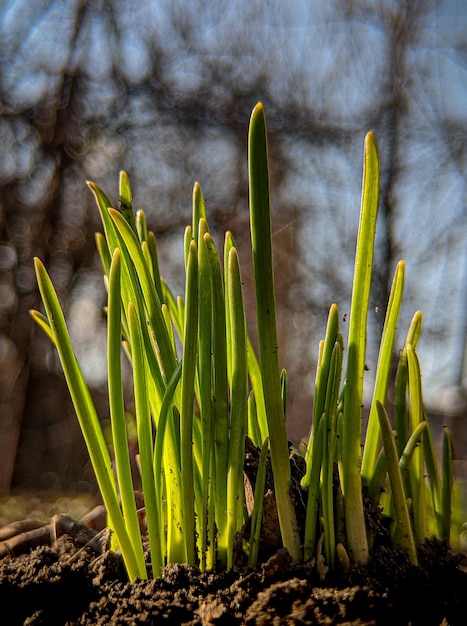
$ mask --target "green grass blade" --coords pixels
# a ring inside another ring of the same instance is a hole
[[[183,358],[181,389],[180,436],[181,456],[181,473],[184,515],[184,524],[183,528],[186,546],[188,565],[196,565],[195,550],[195,524],[193,442],[193,407],[195,392],[195,378],[197,355],[198,331],[198,252],[193,239],[188,250],[186,279],[185,302],[185,312]]]
[[[384,406],[386,403],[394,349],[395,337],[403,294],[405,271],[405,261],[398,261],[391,289],[387,311],[383,328],[380,350],[377,364],[375,385],[366,434],[362,463],[362,478],[368,483],[371,479],[381,445],[380,429],[376,406],[376,402],[380,401]]]
[[[413,513],[415,541],[421,544],[427,535],[426,502],[425,467],[424,448],[424,438],[422,438],[418,446],[414,451],[409,469],[409,479],[410,483]],[[410,404],[411,432],[424,420],[424,410],[422,397],[421,378],[420,368],[417,356],[412,346],[407,344],[408,373]]]
[[[147,223],[145,214],[143,210],[138,210],[136,216],[136,231],[139,239],[142,244],[147,243],[148,239],[148,234]]]
[[[145,506],[153,575],[157,577],[160,576],[163,561],[161,551],[161,539],[160,535],[162,526],[159,516],[158,505],[156,501],[156,487],[154,473],[152,435],[152,423],[147,390],[145,356],[141,323],[137,315],[136,308],[130,302],[128,313],[128,317],[131,341],[135,408],[141,475]]]
[[[364,518],[361,483],[361,451],[362,411],[368,310],[372,272],[379,193],[379,160],[376,139],[371,131],[365,138],[361,211],[357,244],[349,328],[347,374],[344,406],[342,476],[346,518],[348,552],[353,561],[365,563],[368,558],[368,548]]]
[[[438,535],[442,537],[445,531],[445,527],[443,527],[443,487],[442,482],[445,477],[440,477],[435,447],[430,427],[426,419],[425,411],[423,408],[423,419],[427,426],[424,436],[423,446],[425,467],[431,494],[431,498],[437,526]],[[444,437],[443,439],[443,455],[442,462],[444,462],[444,456],[445,452],[444,445]]]
[[[249,395],[248,402],[248,418],[247,435],[257,447],[261,447],[257,444],[261,441],[261,434],[258,423],[258,419],[256,401],[255,396],[252,390]]]
[[[231,415],[229,449],[229,461],[227,481],[227,527],[228,541],[227,566],[229,570],[233,565],[233,551],[236,534],[240,531],[243,520],[243,495],[244,491],[243,480],[243,470],[245,451],[245,439],[247,423],[248,380],[246,338],[246,324],[242,290],[242,284],[236,248],[232,248],[229,253],[228,272],[226,279],[229,297],[228,306],[228,313],[230,320],[232,359],[231,402]]]
[[[102,267],[104,271],[104,275],[108,277],[110,272],[111,257],[106,239],[101,233],[96,233],[95,238],[97,251],[100,258]]]
[[[399,462],[400,468],[402,473],[406,472],[408,468],[416,448],[419,444],[422,439],[423,434],[428,425],[428,423],[422,420],[413,431],[406,444],[403,451]]]
[[[399,461],[392,431],[388,416],[382,404],[378,400],[377,405],[378,415],[380,422],[384,449],[387,458],[389,479],[391,484],[391,491],[394,503],[395,518],[398,527],[397,532],[397,536],[400,542],[399,547],[408,557],[412,563],[417,564],[417,558],[415,544],[405,497],[399,465]]]
[[[342,370],[343,348],[341,336],[340,340],[336,341],[331,357],[325,403],[325,414],[326,424],[324,430],[322,476],[322,500],[325,553],[326,560],[332,571],[335,567],[335,543],[334,500],[334,472],[337,429],[337,408]]]
[[[325,411],[326,392],[329,376],[332,354],[339,331],[339,316],[337,304],[332,304],[329,311],[325,337],[320,343],[317,368],[315,380],[315,393],[313,411],[313,429]],[[311,464],[309,461],[309,451],[306,457],[307,462],[305,475],[302,480],[302,486],[306,488],[309,484],[311,468]],[[312,444],[312,435],[309,443]]]
[[[407,351],[406,346],[410,344],[415,348],[421,333],[422,316],[419,310],[413,317],[408,331],[404,347],[400,356],[397,368],[394,392],[394,419],[395,429],[398,434],[396,445],[399,456],[402,454],[405,443],[408,438],[408,417],[406,396],[408,383],[408,374]]]
[[[119,505],[116,486],[111,461],[93,401],[75,356],[60,304],[51,280],[40,260],[36,257],[34,260],[37,280],[49,322],[54,338],[54,343],[57,349],[78,420],[82,431],[103,501],[108,513],[110,524],[116,534],[122,553],[129,578],[133,580],[140,575],[138,564],[131,541],[126,529]]]
[[[206,211],[204,199],[202,191],[200,184],[196,182],[193,189],[193,215],[192,230],[196,245],[199,246],[199,238],[203,236],[205,232],[208,232],[207,228],[207,224]],[[199,224],[200,220],[203,220],[205,225],[205,231],[200,232],[199,228]]]
[[[249,337],[247,337],[247,353],[249,377],[254,396],[256,411],[256,424],[254,427],[255,430],[259,430],[259,435],[257,435],[257,440],[250,436],[257,446],[260,447],[262,441],[268,438],[268,428],[264,398],[264,393],[261,374],[261,370],[256,355],[254,348]]]
[[[405,443],[408,438],[408,419],[407,396],[408,374],[408,369],[406,348],[404,347],[400,355],[397,366],[394,390],[394,423],[395,429],[398,435],[396,445],[399,456],[402,454]]]
[[[178,301],[173,294],[163,279],[161,279],[161,284],[163,297],[160,302],[164,301],[169,310],[170,314],[172,320],[180,340],[182,340],[183,334],[184,315],[181,314],[181,312]]]
[[[270,442],[271,457],[279,521],[283,543],[296,563],[300,558],[300,545],[295,512],[290,496],[290,470],[288,445],[281,397],[278,347],[276,321],[272,244],[266,126],[263,104],[259,103],[254,109],[250,120],[249,141],[249,171],[251,235],[256,298],[259,353]]]
[[[87,181],[87,185],[93,194],[96,202],[104,229],[105,239],[107,242],[110,256],[117,246],[123,251],[121,244],[121,239],[118,234],[116,227],[109,214],[109,210],[112,206],[111,202],[103,191],[94,183],[90,181]]]
[[[227,368],[227,354],[226,315],[224,289],[220,259],[213,240],[210,234],[206,233],[203,238],[206,245],[210,266],[212,306],[212,349],[215,360],[215,365],[212,369],[213,393],[213,415],[215,444],[214,449],[214,465],[213,490],[215,501],[215,511],[217,532],[218,560],[226,567],[228,542],[227,533],[227,483],[228,461],[229,411],[229,398]]]
[[[133,546],[138,563],[139,578],[146,578],[146,568],[134,492],[128,445],[123,392],[121,360],[121,309],[120,252],[118,247],[114,253],[110,270],[109,281],[107,344],[109,406],[116,471],[125,523]]]
[[[131,188],[128,176],[126,172],[122,171],[121,170],[119,180],[119,209],[122,215],[128,223],[135,234],[137,231],[133,209],[133,202]],[[111,206],[109,203],[107,207]]]
[[[40,312],[36,310],[29,310],[30,315],[34,321],[43,331],[55,346],[55,337],[52,329],[51,328],[47,317]]]
[[[387,472],[387,459],[383,448],[380,452],[376,461],[370,482],[368,484],[368,492],[375,505],[378,506],[380,501],[381,496],[384,492],[384,484]]]
[[[153,272],[153,265],[151,255],[147,241],[143,241],[141,245],[142,254],[149,272],[152,281],[155,285],[155,280]],[[162,305],[162,301],[159,300],[161,304]],[[156,292],[157,294],[157,289]]]
[[[186,558],[186,553],[182,530],[183,522],[183,505],[181,489],[180,460],[180,455],[173,429],[173,403],[177,387],[181,378],[182,368],[182,362],[180,362],[174,371],[168,383],[161,406],[155,440],[154,461],[154,472],[159,509],[160,511],[164,492],[162,481],[162,472],[165,477],[165,491],[167,499],[167,563],[182,563]],[[164,545],[164,539],[162,535],[160,544]]]
[[[229,283],[227,279],[229,271],[229,256],[231,248],[236,248],[234,239],[231,232],[227,231],[225,235],[224,246],[224,253],[223,260],[225,281],[224,286],[225,312],[227,348],[227,368],[229,385],[231,385],[232,373],[232,356],[231,335],[232,337],[231,328],[231,321],[229,313],[230,309],[229,304]]]
[[[159,363],[165,384],[171,375],[177,364],[170,338],[167,331],[161,309],[161,303],[158,296],[143,254],[139,241],[126,220],[122,216],[118,211],[110,208],[109,213],[118,229],[132,260],[140,282],[142,291],[144,298],[144,304],[151,327],[154,333],[154,337],[158,351]]]
[[[324,342],[320,351],[316,377],[314,402],[313,411],[313,423],[318,421],[325,410],[326,395],[332,355],[339,331],[339,314],[337,304],[332,304],[329,311]]]
[[[308,492],[304,538],[304,561],[306,562],[315,557],[316,543],[316,534],[318,523],[318,511],[320,499],[320,476],[322,468],[324,432],[326,427],[326,421],[324,413],[314,426],[311,450],[307,464],[307,472],[310,464],[309,477],[307,483]]]
[[[108,276],[110,269],[110,261],[111,255],[116,248],[120,249],[122,258],[121,262],[122,304],[122,327],[124,332],[124,336],[128,339],[129,333],[126,318],[129,302],[133,302],[139,311],[142,310],[142,294],[128,250],[109,212],[112,206],[110,201],[102,190],[95,183],[87,181],[87,184],[94,195],[104,229],[108,252],[105,251],[102,240],[100,254],[106,276]],[[123,222],[128,223],[121,215]],[[160,394],[163,395],[163,389],[160,389]]]
[[[202,572],[206,569],[208,529],[208,502],[210,479],[211,456],[213,451],[212,387],[212,373],[216,366],[215,362],[217,355],[213,352],[212,331],[212,305],[211,282],[211,269],[206,242],[201,232],[198,239],[199,295],[198,369],[199,389],[199,406],[201,422],[202,453],[201,484],[201,503],[199,512],[201,565]],[[199,229],[203,230],[207,228],[206,222],[202,217],[199,222]]]

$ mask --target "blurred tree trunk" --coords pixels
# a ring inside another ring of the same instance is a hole
[[[22,113],[22,117],[32,132],[37,133],[39,141],[36,166],[40,168],[41,160],[48,160],[51,175],[46,193],[31,206],[20,191],[27,181],[19,179],[0,188],[0,203],[3,208],[4,221],[1,225],[0,239],[9,242],[11,252],[15,259],[3,276],[3,281],[16,296],[9,309],[0,315],[0,356],[2,363],[0,380],[0,493],[9,492],[12,483],[21,432],[30,428],[31,422],[37,420],[39,425],[46,415],[38,415],[26,400],[33,391],[31,387],[44,385],[44,376],[31,377],[31,357],[46,371],[45,356],[50,353],[50,348],[40,341],[33,350],[33,337],[36,331],[28,312],[32,308],[39,308],[39,296],[33,270],[32,251],[46,262],[51,258],[57,264],[57,254],[61,246],[57,242],[64,234],[58,231],[60,223],[59,211],[63,201],[62,194],[67,169],[73,166],[73,155],[79,147],[75,142],[80,141],[79,120],[76,115],[79,105],[75,96],[75,76],[69,68],[74,53],[86,3],[77,6],[73,27],[70,31],[70,45],[61,80],[57,81],[57,88],[35,107]],[[65,386],[50,385],[58,406],[67,406],[69,399]],[[1,108],[5,111],[12,110],[14,103],[4,101]],[[34,473],[32,460],[25,458],[24,463]],[[2,99],[6,100],[7,94],[1,94]]]

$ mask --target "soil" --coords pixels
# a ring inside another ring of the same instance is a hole
[[[434,539],[426,540],[418,549],[419,566],[411,565],[402,554],[390,549],[385,521],[377,508],[366,505],[367,523],[373,532],[374,542],[368,566],[357,565],[330,574],[318,557],[315,563],[292,566],[287,551],[281,548],[273,513],[273,493],[268,488],[266,500],[271,500],[267,515],[271,523],[264,528],[260,566],[253,570],[244,566],[240,548],[236,568],[228,572],[204,573],[184,564],[166,566],[161,578],[129,583],[120,554],[107,550],[106,534],[98,531],[106,526],[101,506],[79,521],[69,515],[55,515],[49,523],[21,522],[19,526],[9,526],[9,534],[0,528],[0,624],[7,626],[25,625],[58,626],[182,624],[187,625],[275,625],[304,624],[315,625],[354,624],[358,625],[465,626],[467,622],[467,559],[465,555],[452,553],[447,543]],[[303,503],[298,480],[303,468],[292,463],[295,500],[299,522],[302,516]],[[254,481],[255,452],[247,448],[245,480],[248,507],[248,483]]]
[[[52,545],[40,546],[23,555],[3,558],[0,564],[0,605],[2,612],[1,623],[7,626],[26,625],[56,626],[60,625],[127,625],[138,626],[144,624],[249,624],[253,625],[287,624],[444,625],[465,625],[467,613],[467,574],[461,567],[461,557],[451,554],[445,544],[434,540],[427,541],[419,550],[420,565],[416,567],[408,564],[404,557],[384,547],[375,551],[367,568],[353,566],[347,573],[319,581],[315,570],[306,565],[291,567],[261,567],[255,570],[244,569],[218,573],[201,573],[187,565],[172,565],[165,568],[160,579],[128,583],[120,555],[107,551],[100,555],[64,534]]]

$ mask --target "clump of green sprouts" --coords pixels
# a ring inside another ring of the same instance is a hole
[[[121,551],[130,581],[160,575],[166,563],[188,563],[204,570],[234,566],[235,543],[246,521],[243,470],[247,435],[261,450],[248,550],[249,566],[256,566],[261,528],[266,459],[270,456],[282,543],[295,563],[313,559],[322,539],[326,566],[368,561],[371,538],[365,525],[362,485],[366,485],[372,498],[392,519],[391,542],[417,564],[417,546],[430,534],[449,540],[452,485],[452,453],[449,433],[445,430],[441,469],[438,465],[423,403],[420,370],[416,349],[422,322],[421,312],[415,313],[397,365],[393,405],[389,407],[388,392],[406,266],[401,260],[396,268],[385,318],[367,430],[361,433],[367,326],[379,193],[379,160],[375,136],[370,131],[365,138],[361,208],[345,363],[337,305],[331,304],[325,337],[320,343],[310,435],[305,453],[306,469],[301,485],[307,493],[306,524],[299,529],[290,489],[291,471],[285,421],[285,374],[280,368],[277,337],[266,121],[261,102],[251,112],[248,148],[251,238],[257,314],[258,354],[252,345],[247,328],[238,253],[232,233],[226,232],[223,251],[219,254],[209,229],[201,186],[194,185],[192,221],[184,236],[185,294],[176,298],[160,274],[155,235],[148,230],[144,211],[133,212],[131,187],[125,171],[120,174],[118,210],[94,182],[87,183],[96,200],[105,233],[96,236],[108,296],[107,325],[108,390],[112,443],[109,450],[89,389],[76,358],[56,291],[40,259],[35,259],[36,275],[46,314],[30,312],[57,349],[106,510],[115,548]],[[132,366],[139,463],[150,551],[150,568],[146,562],[133,486],[124,403],[121,355],[122,347]]]

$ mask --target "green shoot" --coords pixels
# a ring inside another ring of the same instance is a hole
[[[405,551],[411,561],[416,564],[417,558],[414,539],[408,511],[400,472],[397,452],[388,416],[384,408],[381,403],[377,400],[377,408],[381,429],[384,447],[388,464],[388,472],[391,485],[391,490],[394,500],[394,505],[398,542],[398,546],[401,550]]]
[[[263,106],[259,103],[253,111],[251,118],[249,140],[250,217],[253,261],[255,282],[259,351],[262,374],[265,405],[269,433],[271,456],[279,520],[284,546],[288,549],[294,561],[298,561],[300,557],[300,541],[297,527],[295,511],[290,496],[290,464],[281,394],[279,360],[276,320],[272,249],[271,217],[269,191],[269,177],[267,148],[266,125]]]
[[[358,235],[348,341],[347,379],[345,391],[343,431],[342,485],[344,497],[348,547],[348,551],[352,559],[365,564],[368,558],[368,546],[363,511],[361,480],[361,449],[363,389],[366,349],[366,330],[372,271],[379,193],[379,161],[376,140],[373,133],[368,133],[365,140],[361,214]]]

